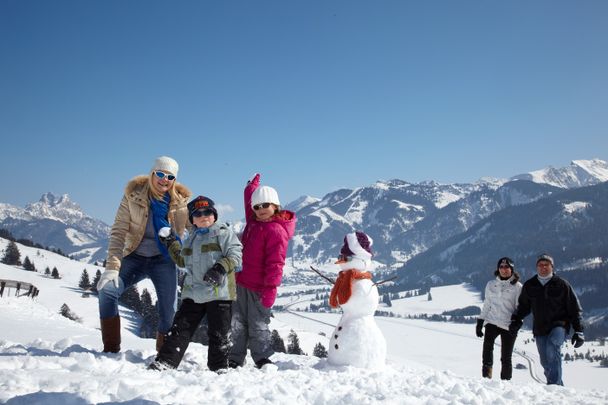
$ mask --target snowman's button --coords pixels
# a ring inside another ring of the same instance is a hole
[[[342,330],[342,326],[339,326],[338,329],[340,332]]]
[[[335,347],[336,351],[338,348],[338,344],[336,344]]]
[[[336,340],[338,338],[338,334],[336,334],[335,336]]]

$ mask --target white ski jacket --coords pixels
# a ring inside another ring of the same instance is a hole
[[[518,280],[515,284],[511,284],[513,277],[507,280],[501,280],[499,276],[495,279],[488,282],[485,289],[485,297],[482,310],[479,318],[484,320],[486,324],[489,323],[497,326],[504,330],[508,330],[512,315],[517,308],[518,299],[522,289],[522,285]]]

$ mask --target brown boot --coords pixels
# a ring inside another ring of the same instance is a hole
[[[101,328],[103,345],[104,345],[103,352],[118,353],[120,350],[121,337],[120,316],[116,316],[104,319],[100,319]]]
[[[482,377],[491,379],[492,377],[492,366],[488,366],[484,365],[482,367]]]
[[[164,343],[166,335],[159,332],[157,332],[156,343],[156,347],[157,353],[160,352],[161,349]]]

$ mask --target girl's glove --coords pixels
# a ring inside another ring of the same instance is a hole
[[[275,288],[270,288],[263,290],[261,294],[260,295],[260,301],[262,305],[266,308],[271,308],[275,301],[277,293],[277,289]]]

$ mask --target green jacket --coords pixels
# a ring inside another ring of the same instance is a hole
[[[206,234],[195,230],[184,242],[182,246],[176,241],[169,248],[169,252],[174,262],[180,267],[185,267],[188,271],[182,289],[182,299],[189,298],[198,303],[204,303],[216,300],[236,300],[236,293],[235,270],[241,265],[242,257],[242,245],[235,233],[225,224],[214,223]],[[216,263],[221,264],[226,272],[226,276],[221,286],[215,287],[203,280],[205,274]]]

